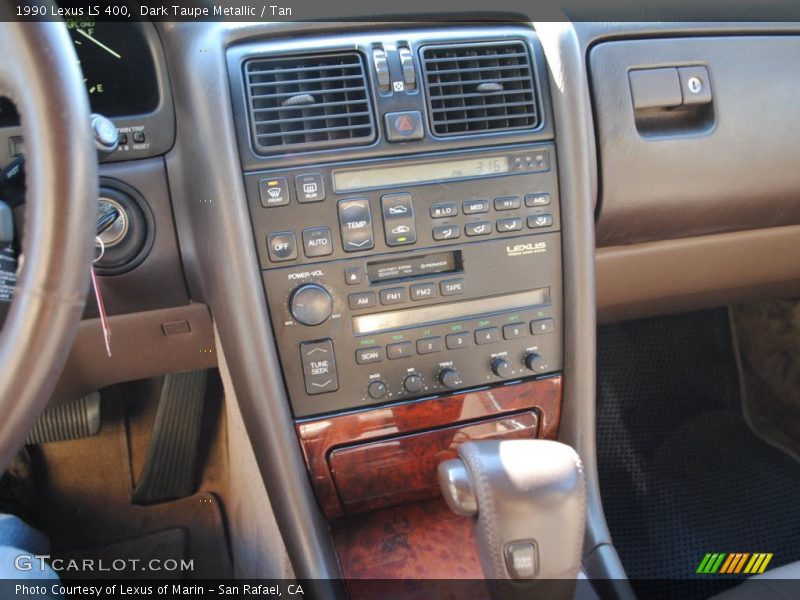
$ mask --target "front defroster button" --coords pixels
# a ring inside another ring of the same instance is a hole
[[[307,395],[314,395],[332,392],[338,390],[338,381],[333,344],[330,339],[301,343],[300,350]]]

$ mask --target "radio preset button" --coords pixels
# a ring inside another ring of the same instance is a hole
[[[277,232],[267,235],[267,246],[269,258],[272,262],[280,262],[297,259],[297,250],[296,237],[294,232]]]
[[[443,350],[443,341],[441,337],[430,337],[417,340],[416,345],[418,354],[423,355],[439,352]]]
[[[437,291],[435,284],[431,283],[424,284],[420,284],[412,285],[410,289],[411,293],[411,300],[416,301],[430,299],[436,297]]]
[[[290,201],[289,191],[286,178],[280,177],[274,178],[267,178],[259,180],[259,191],[262,206],[266,208],[287,205]]]
[[[518,231],[522,229],[523,223],[522,218],[514,217],[516,218],[511,218],[501,219],[496,222],[497,231],[502,233],[505,232]]]
[[[549,333],[554,331],[554,324],[553,319],[549,318],[544,319],[532,321],[530,325],[531,333],[535,335],[540,334]]]
[[[390,246],[397,246],[413,244],[417,241],[412,197],[407,193],[383,195],[381,199],[386,243]]]
[[[540,215],[529,216],[527,220],[527,226],[532,229],[547,227],[551,226],[553,223],[553,219],[552,215],[548,214]]]
[[[470,332],[463,332],[459,333],[448,334],[446,337],[446,345],[449,350],[469,347],[472,345],[472,336]]]
[[[381,290],[379,293],[380,303],[383,305],[391,305],[404,302],[408,300],[408,290],[404,287],[398,287],[396,288],[392,288]]]
[[[369,308],[377,306],[376,293],[369,291],[365,292],[361,292],[348,295],[348,303],[350,308],[354,310]]]
[[[433,238],[434,240],[439,241],[451,239],[459,239],[461,234],[459,225],[447,225],[434,228],[432,232]]]
[[[493,343],[500,341],[500,330],[496,327],[480,329],[475,331],[475,340],[476,344],[481,345]]]
[[[423,382],[421,376],[418,374],[411,374],[406,377],[403,384],[405,389],[410,393],[416,393],[422,390],[423,386]]]
[[[347,285],[356,285],[361,283],[363,279],[362,269],[357,266],[352,267],[344,268],[344,278]]]
[[[327,320],[332,311],[332,298],[325,288],[316,284],[306,284],[301,286],[293,293],[290,303],[290,311],[295,320],[302,324],[309,326],[315,326],[320,324]]]
[[[464,201],[462,207],[463,213],[466,215],[478,214],[487,213],[489,210],[489,204],[488,200],[480,199],[472,200]]]
[[[322,341],[301,343],[300,347],[306,390],[307,394],[314,395],[335,391],[339,388],[333,344],[330,338]]]
[[[324,181],[322,175],[318,173],[311,173],[313,174],[297,175],[295,178],[295,189],[298,202],[303,203],[319,202],[325,199],[325,190]]]
[[[356,360],[357,364],[369,364],[383,361],[383,347],[370,347],[368,348],[363,348],[356,350]]]
[[[385,396],[387,391],[385,383],[381,381],[374,381],[369,384],[367,392],[370,397],[375,400],[379,400]]]
[[[451,296],[464,294],[464,287],[465,285],[463,277],[458,279],[451,279],[440,282],[440,289],[442,296]]]
[[[495,198],[494,203],[495,210],[500,211],[505,211],[518,209],[521,207],[522,199],[518,196],[508,196],[506,197],[501,197]]]
[[[551,195],[548,193],[534,193],[532,194],[527,194],[525,197],[525,205],[528,207],[535,207],[546,206],[550,205],[551,201]]]
[[[366,198],[339,200],[338,207],[338,213],[343,247],[346,252],[362,251],[374,248],[374,240],[371,215],[369,203]]]
[[[305,256],[310,258],[313,257],[326,256],[332,254],[333,251],[330,228],[326,227],[319,227],[317,228],[310,228],[304,229],[302,233],[304,252]]]
[[[514,324],[508,324],[503,327],[503,335],[504,339],[509,340],[516,339],[527,335],[527,328],[525,324],[521,323],[516,323]]]
[[[444,203],[442,204],[435,204],[430,207],[430,216],[435,219],[453,217],[458,215],[458,206],[454,203]]]
[[[413,355],[413,347],[410,341],[400,342],[389,344],[387,347],[387,357],[391,360],[409,357]]]
[[[492,230],[492,223],[485,221],[481,221],[479,222],[469,223],[465,225],[465,234],[469,237],[481,236],[490,234]]]

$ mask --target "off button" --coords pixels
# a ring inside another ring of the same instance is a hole
[[[338,390],[338,381],[333,344],[330,338],[322,341],[301,343],[300,347],[306,390],[307,394],[314,395],[332,392]]]

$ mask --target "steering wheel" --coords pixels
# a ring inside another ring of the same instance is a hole
[[[12,99],[20,113],[26,151],[26,208],[20,272],[13,300],[0,335],[0,472],[10,462],[48,401],[69,353],[83,310],[89,288],[98,192],[97,158],[91,133],[89,102],[73,45],[65,25],[59,22],[13,22],[13,16],[4,14],[12,3],[3,3],[7,7],[0,10],[0,95]]]

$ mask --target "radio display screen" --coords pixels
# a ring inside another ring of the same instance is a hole
[[[511,170],[507,155],[494,157],[480,157],[440,162],[422,163],[381,167],[373,167],[365,169],[343,170],[333,172],[334,188],[339,192],[345,192],[368,189],[460,179],[467,179],[507,173]]]
[[[378,283],[411,277],[424,276],[460,271],[462,267],[461,251],[446,252],[406,258],[367,263],[367,275],[370,283]]]

